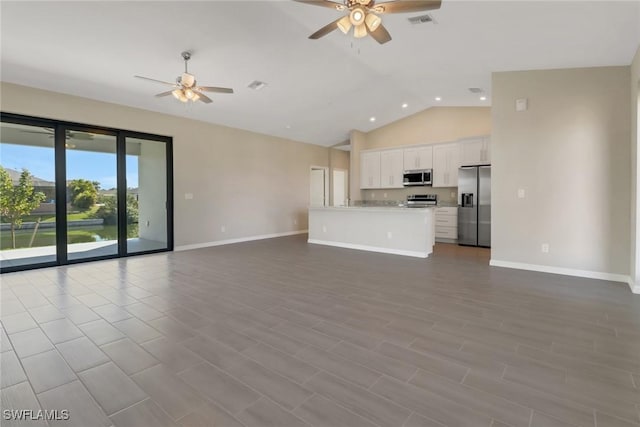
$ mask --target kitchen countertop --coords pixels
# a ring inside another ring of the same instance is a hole
[[[403,212],[408,211],[423,212],[429,209],[435,208],[437,206],[416,208],[403,206],[348,206],[350,207],[342,206],[338,207],[324,206],[318,206],[316,207],[309,207],[310,210],[329,210],[356,211],[368,211],[385,212],[394,211]]]

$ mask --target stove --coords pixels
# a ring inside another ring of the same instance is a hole
[[[415,195],[408,195],[406,203],[407,207],[421,208],[425,207],[436,206],[437,204],[437,194],[417,194]]]

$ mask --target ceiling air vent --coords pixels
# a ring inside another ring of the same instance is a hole
[[[419,24],[423,24],[431,22],[433,22],[433,18],[429,15],[427,14],[425,15],[417,16],[408,18],[409,22],[414,25]]]
[[[248,88],[255,90],[260,90],[267,86],[267,83],[260,81],[256,81],[258,80],[254,81],[248,85]]]
[[[474,87],[470,88],[467,89],[470,91],[470,92],[476,94],[485,92],[482,90],[484,89]]]

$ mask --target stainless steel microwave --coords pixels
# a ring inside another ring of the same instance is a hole
[[[403,178],[403,186],[427,186],[432,185],[432,169],[427,169],[423,170],[416,170],[404,171]]]

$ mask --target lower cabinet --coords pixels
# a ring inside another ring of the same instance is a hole
[[[457,207],[439,207],[435,209],[435,238],[436,242],[449,243],[457,243]]]

